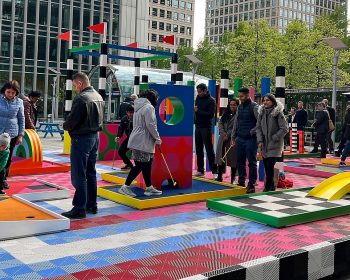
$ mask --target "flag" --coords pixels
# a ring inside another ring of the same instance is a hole
[[[137,48],[138,47],[138,43],[136,42],[132,42],[134,43],[131,43],[125,46],[128,46],[126,47]]]
[[[171,35],[173,36],[167,36],[165,37],[160,39],[160,41],[162,41],[169,44],[174,45],[175,45],[175,35]]]
[[[87,27],[90,30],[94,31],[98,33],[103,34],[105,33],[105,23],[101,23]]]
[[[71,31],[70,31],[63,33],[57,36],[56,38],[66,41],[70,41],[71,39]]]

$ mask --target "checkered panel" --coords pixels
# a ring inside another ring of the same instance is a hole
[[[263,258],[262,258],[239,264],[242,266],[246,268],[246,279],[249,280],[279,280],[279,259],[275,257],[271,256]]]

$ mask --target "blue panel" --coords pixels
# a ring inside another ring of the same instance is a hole
[[[269,93],[270,93],[270,83],[271,85],[270,78],[268,77],[263,77],[261,83],[261,95],[262,97]]]
[[[158,103],[156,109],[156,114],[159,134],[166,137],[171,136],[193,136],[193,124],[194,102],[194,92],[192,86],[166,85],[154,84],[150,84],[150,88],[156,90],[160,95]],[[175,125],[168,125],[163,122],[160,118],[159,113],[159,106],[164,99],[171,96],[176,97],[180,99],[184,107],[184,116],[181,122]]]

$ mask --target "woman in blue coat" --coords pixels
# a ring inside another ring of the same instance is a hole
[[[24,110],[23,101],[19,97],[20,90],[19,83],[15,79],[4,84],[0,91],[0,134],[5,132],[9,134],[11,138],[10,145],[10,152],[8,160],[6,165],[4,169],[0,173],[0,190],[7,189],[8,187],[7,181],[6,181],[11,163],[11,159],[12,155],[15,145],[21,144],[24,133],[25,123]]]

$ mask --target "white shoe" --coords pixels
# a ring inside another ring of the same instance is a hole
[[[130,186],[124,185],[117,191],[121,194],[132,197],[134,197],[137,195],[131,190]]]
[[[205,176],[204,172],[200,172],[198,171],[194,174],[193,175],[193,176],[200,177],[204,177]]]
[[[161,195],[162,193],[162,191],[158,190],[151,185],[150,187],[147,187],[144,193],[144,195],[148,196],[157,195]]]

